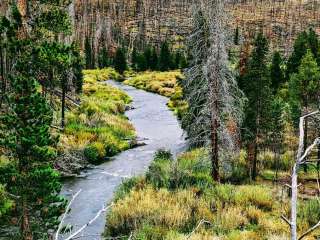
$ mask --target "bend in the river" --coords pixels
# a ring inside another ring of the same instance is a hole
[[[73,225],[73,231],[90,221],[102,207],[112,201],[114,192],[121,183],[123,179],[144,173],[152,160],[154,154],[158,149],[162,148],[170,150],[174,154],[182,152],[185,148],[186,144],[183,136],[183,132],[178,121],[172,112],[166,106],[168,99],[159,95],[147,92],[130,87],[114,81],[108,81],[108,83],[121,89],[128,93],[133,99],[133,109],[126,112],[126,114],[136,129],[138,137],[143,139],[147,145],[140,147],[128,150],[114,157],[111,161],[104,163],[96,168],[86,171],[87,178],[79,178],[66,182],[63,187],[62,194],[69,198],[81,188],[81,193],[74,202],[70,213],[66,218],[65,223]],[[105,214],[103,214],[92,225],[88,227],[79,235],[77,239],[84,240],[100,240],[105,227]]]

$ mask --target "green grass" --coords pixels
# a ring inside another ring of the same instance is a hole
[[[150,72],[148,71],[140,73],[133,73],[131,72],[126,74],[127,79],[124,83],[137,88],[156,93],[169,98],[168,107],[176,113],[179,118],[184,114],[187,109],[187,103],[183,99],[182,89],[177,82],[184,77],[179,69],[174,71],[160,72]]]
[[[118,75],[112,68],[98,70],[84,70],[84,80],[83,93],[81,96],[81,106],[67,113],[67,122],[64,133],[60,138],[60,147],[62,151],[69,150],[78,150],[83,151],[88,160],[93,163],[97,163],[124,150],[129,149],[129,140],[135,138],[135,130],[124,115],[125,107],[132,101],[126,93],[103,82],[108,79],[117,77]]]
[[[288,215],[289,200],[287,196],[281,196],[281,186],[273,186],[269,184],[246,184],[238,185],[213,183],[210,176],[210,161],[204,149],[197,149],[180,155],[176,161],[172,159],[171,155],[164,151],[158,152],[145,176],[131,179],[124,182],[116,194],[115,204],[108,213],[105,237],[128,237],[131,233],[134,239],[144,240],[163,239],[167,240],[186,239],[202,219],[206,221],[187,239],[200,240],[204,239],[227,240],[283,240],[288,239],[289,230],[287,224],[280,218],[281,214]],[[317,221],[319,217],[320,207],[318,200],[302,201],[299,204],[298,229],[300,233],[304,231]],[[319,229],[311,235],[307,240],[315,240],[320,233]]]

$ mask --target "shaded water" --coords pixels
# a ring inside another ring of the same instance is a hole
[[[94,169],[87,170],[85,173],[88,177],[82,178],[74,179],[65,183],[62,190],[62,194],[69,198],[80,189],[83,190],[73,204],[71,210],[64,223],[73,225],[74,231],[91,220],[102,207],[105,204],[111,202],[115,191],[124,178],[144,173],[153,158],[154,152],[161,148],[169,149],[173,154],[177,154],[185,150],[186,143],[183,137],[183,132],[173,112],[168,109],[166,105],[168,99],[158,95],[133,88],[114,81],[109,81],[107,83],[122,89],[132,97],[133,101],[132,105],[134,109],[127,111],[126,114],[136,129],[138,137],[143,139],[147,145],[133,149],[128,150],[116,156],[110,161],[98,166]],[[102,214],[96,221],[77,237],[77,239],[84,240],[100,240],[105,226],[105,214]]]

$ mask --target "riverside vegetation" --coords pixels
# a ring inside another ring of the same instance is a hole
[[[84,80],[83,91],[80,97],[80,106],[73,109],[66,114],[66,126],[64,131],[60,136],[59,148],[61,152],[68,153],[78,153],[74,155],[82,155],[90,164],[97,164],[130,147],[135,138],[135,130],[124,115],[126,108],[131,103],[131,98],[125,93],[117,88],[108,85],[107,80],[112,79],[117,80],[121,77],[112,67],[99,70],[84,70]],[[63,161],[59,161],[59,166],[65,169],[66,160],[64,157]]]
[[[115,197],[115,203],[107,217],[107,222],[105,232],[106,237],[118,237],[127,238],[131,235],[133,239],[146,240],[167,240],[186,239],[201,240],[205,239],[228,240],[240,240],[245,239],[256,240],[260,239],[284,240],[288,239],[288,229],[286,223],[280,219],[280,215],[290,211],[287,207],[288,197],[281,186],[273,185],[271,181],[260,179],[257,183],[233,185],[227,183],[221,184],[215,183],[211,178],[209,153],[204,149],[195,149],[180,155],[175,161],[169,152],[162,150],[157,151],[154,159],[145,176],[137,177],[127,180],[119,187]],[[320,205],[318,200],[309,199],[299,204],[299,232],[303,232],[318,222],[320,215],[319,209]],[[306,239],[313,240],[319,235],[320,231],[316,231]]]

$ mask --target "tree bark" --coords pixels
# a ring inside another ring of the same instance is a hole
[[[219,165],[219,155],[218,136],[218,123],[216,119],[214,119],[212,120],[211,139],[211,151],[212,171],[212,177],[214,181],[220,182]]]
[[[61,104],[61,128],[64,129],[65,125],[65,105],[66,91],[66,87],[64,83],[62,85],[62,89]]]
[[[32,232],[30,226],[29,212],[26,199],[24,197],[23,202],[23,212],[21,228],[22,238],[24,240],[31,240],[33,239]]]

